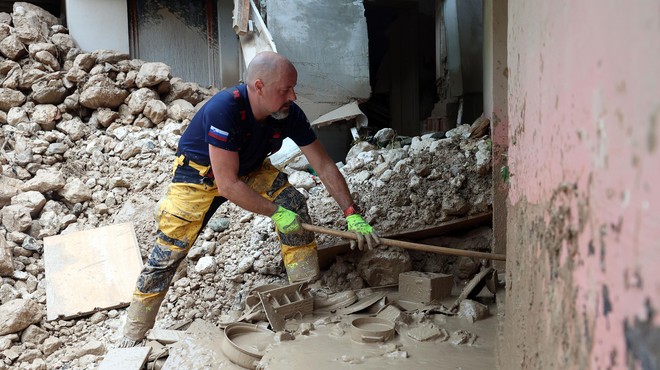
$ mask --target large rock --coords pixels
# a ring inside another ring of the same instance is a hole
[[[31,89],[37,81],[40,81],[46,77],[48,73],[39,69],[25,66],[23,72],[21,76],[19,88],[26,90]]]
[[[89,72],[96,63],[96,58],[94,55],[86,53],[82,53],[84,54],[79,54],[75,59],[73,63],[73,68],[78,68],[86,72]]]
[[[40,307],[35,301],[28,299],[17,299],[0,306],[0,336],[19,332],[31,325],[37,323],[42,319],[42,315]]]
[[[86,136],[89,131],[89,127],[78,117],[74,117],[73,119],[59,122],[56,126],[58,130],[64,132],[70,137],[72,141],[76,141]]]
[[[21,66],[17,63],[13,61],[9,60],[4,61],[0,62],[0,79],[2,83],[1,87],[12,89],[17,89],[20,85],[22,75],[22,71]]]
[[[60,33],[54,34],[51,38],[51,42],[56,45],[57,48],[60,55],[68,55],[69,51],[76,48],[75,42],[71,35],[67,34]]]
[[[358,265],[358,271],[363,279],[371,286],[378,286],[398,283],[399,273],[410,271],[412,267],[412,261],[407,251],[401,248],[381,246],[372,250],[366,252],[363,256]]]
[[[115,83],[105,75],[100,74],[91,77],[84,86],[79,98],[80,104],[90,109],[107,108],[115,109],[121,105],[129,93],[128,91],[115,85]]]
[[[289,175],[288,181],[295,187],[308,190],[317,185],[313,175],[311,173],[304,171],[295,171]]]
[[[1,175],[0,176],[0,206],[10,205],[12,197],[19,193],[23,184],[23,181],[13,178]]]
[[[185,119],[193,120],[192,119],[196,111],[194,106],[189,102],[182,99],[178,99],[173,101],[168,108],[168,117],[176,121],[181,121]]]
[[[164,121],[167,117],[167,107],[165,103],[159,100],[155,99],[150,101],[146,104],[143,112],[144,116],[148,118],[152,122],[157,125]]]
[[[93,52],[92,54],[96,59],[96,63],[101,64],[109,63],[110,64],[116,64],[123,60],[127,60],[131,57],[128,54],[119,52],[117,51],[100,49]]]
[[[197,83],[189,82],[185,82],[180,78],[176,77],[171,79],[171,87],[170,91],[164,100],[166,103],[170,103],[178,99],[182,99],[187,101],[194,105],[197,104],[203,100],[203,94],[200,94],[200,88]]]
[[[90,188],[78,178],[74,178],[69,180],[66,184],[58,193],[61,196],[70,204],[82,203],[83,202],[92,199],[92,193]]]
[[[23,20],[28,17],[36,16],[41,22],[45,23],[47,27],[51,27],[58,24],[58,18],[53,15],[47,11],[36,5],[26,2],[14,2],[12,9],[13,10],[12,17],[15,25],[17,26],[21,25]]]
[[[29,191],[22,193],[15,196],[11,199],[11,204],[15,206],[15,204],[24,206],[28,209],[31,216],[34,217],[38,216],[43,208],[47,201],[44,195],[39,192],[35,191]]]
[[[31,227],[32,221],[30,213],[30,209],[22,205],[18,204],[6,206],[0,210],[0,215],[2,219],[2,224],[8,232],[12,232],[16,231],[23,232],[27,230]]]
[[[60,112],[56,105],[50,104],[41,104],[36,106],[31,116],[32,121],[38,123],[44,130],[48,131],[54,129],[55,127],[56,120],[60,118]]]
[[[137,115],[142,113],[145,107],[148,102],[154,99],[158,99],[158,94],[154,91],[148,88],[141,88],[134,91],[128,98],[128,106],[130,114]]]
[[[32,149],[33,145],[32,141],[30,139],[23,136],[17,136],[14,143],[14,163],[22,167],[26,166],[33,161],[33,153]]]
[[[160,62],[152,62],[148,63],[144,63],[141,67],[139,71],[136,79],[136,83],[138,87],[149,87],[157,85],[164,81],[168,81],[171,76],[171,70],[169,66],[164,63]]]
[[[28,44],[43,42],[49,34],[50,27],[57,23],[57,18],[39,7],[26,2],[18,2],[13,4],[13,10],[12,17],[15,29],[14,33],[23,43]]]
[[[21,92],[16,90],[4,88],[0,88],[0,110],[7,112],[12,108],[17,107],[23,104],[26,100],[26,96]]]
[[[43,64],[51,68],[51,70],[56,71],[60,70],[60,66],[59,62],[55,56],[49,52],[44,50],[42,50],[35,53],[34,59]]]
[[[59,73],[55,73],[50,75],[46,78],[35,82],[32,86],[32,91],[31,98],[36,102],[42,104],[58,104],[62,103],[68,94],[67,88],[64,85]]]
[[[13,259],[12,251],[5,239],[1,234],[0,236],[0,276],[12,276],[14,272]],[[0,304],[2,301],[0,298]]]
[[[45,43],[37,43],[29,45],[28,50],[31,57],[35,58],[39,52],[44,51],[48,52],[49,53],[54,56],[57,55],[58,49],[57,51],[57,47],[53,44],[48,42],[43,42]]]
[[[15,34],[12,34],[0,41],[0,53],[6,57],[12,60],[16,61],[27,55],[27,51],[24,45]]]
[[[35,325],[30,325],[25,329],[21,335],[21,342],[26,343],[42,344],[50,335],[47,331]]]
[[[120,118],[120,114],[119,113],[107,108],[101,108],[92,112],[92,116],[89,121],[90,125],[95,125],[106,128],[110,126],[114,122]]]
[[[50,191],[56,191],[63,188],[65,184],[64,177],[60,171],[49,169],[39,169],[36,174],[35,177],[25,182],[21,188],[22,191],[27,191],[34,190],[43,194]]]
[[[20,123],[29,121],[28,115],[24,107],[19,106],[17,107],[13,107],[8,111],[7,116],[7,123],[12,126],[16,126]]]

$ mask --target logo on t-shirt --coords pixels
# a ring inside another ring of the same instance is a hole
[[[218,140],[225,142],[228,140],[228,132],[219,129],[215,127],[211,126],[208,135]]]

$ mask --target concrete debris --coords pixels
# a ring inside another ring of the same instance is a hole
[[[477,339],[476,335],[465,330],[457,330],[451,334],[450,342],[455,345],[459,345],[466,344],[471,346],[475,343]]]
[[[485,305],[475,301],[466,299],[460,303],[458,315],[472,323],[479,320],[483,319],[489,315],[489,308]]]
[[[180,80],[166,64],[132,59],[126,54],[107,50],[85,51],[77,48],[73,39],[52,15],[31,4],[15,2],[12,14],[0,14],[0,108],[0,277],[0,349],[0,368],[58,368],[81,369],[98,366],[106,350],[114,345],[125,314],[123,310],[104,317],[46,321],[41,318],[46,305],[42,238],[132,221],[144,260],[153,245],[154,230],[153,209],[166,190],[178,139],[201,104],[219,90]],[[470,126],[464,125],[441,135],[426,135],[399,141],[390,128],[376,134],[377,146],[363,140],[351,148],[345,164],[339,164],[357,203],[363,207],[365,217],[381,235],[433,226],[456,218],[491,211],[492,203],[491,159],[489,138],[468,139]],[[215,322],[232,312],[241,312],[248,292],[257,285],[286,284],[277,237],[271,221],[227,203],[221,206],[191,251],[191,263],[183,265],[159,313],[159,326],[164,327],[187,320],[202,319]],[[342,256],[321,276],[321,283],[335,292],[396,283],[400,272],[412,270],[451,274],[458,264],[456,258],[420,252],[384,248],[366,253],[355,252]],[[341,211],[322,184],[311,174],[307,160],[298,156],[284,169],[293,184],[306,194],[313,224],[344,231],[346,225]],[[317,235],[320,248],[343,242],[335,236]],[[179,343],[184,352],[198,343]],[[43,332],[50,336],[42,341]]]
[[[433,324],[429,324],[427,325],[421,325],[413,329],[409,330],[407,335],[411,338],[419,341],[438,340],[443,341],[448,340],[450,336],[448,332],[443,328],[438,327]]]

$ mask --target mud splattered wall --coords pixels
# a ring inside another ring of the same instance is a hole
[[[506,317],[503,331],[505,346],[499,354],[501,369],[658,369],[660,365],[660,152],[660,3],[654,1],[628,2],[595,0],[575,1],[509,0],[508,18],[509,110],[509,141],[508,160],[510,171],[508,208]]]

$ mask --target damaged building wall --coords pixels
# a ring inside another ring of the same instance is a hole
[[[303,107],[310,121],[355,99],[367,99],[370,95],[367,26],[362,2],[344,0],[337,2],[329,2],[325,0],[267,0],[268,26],[279,52],[287,56],[298,67],[298,103]]]
[[[641,369],[657,369],[660,363],[660,318],[656,313],[660,307],[660,279],[656,264],[660,259],[658,205],[660,201],[657,165],[660,159],[658,126],[660,111],[660,76],[657,71],[657,62],[660,58],[660,8],[657,2],[637,2],[635,6],[621,2],[583,1],[538,1],[509,1],[508,51],[509,69],[509,151],[510,181],[508,217],[505,340],[499,355],[501,369]]]

